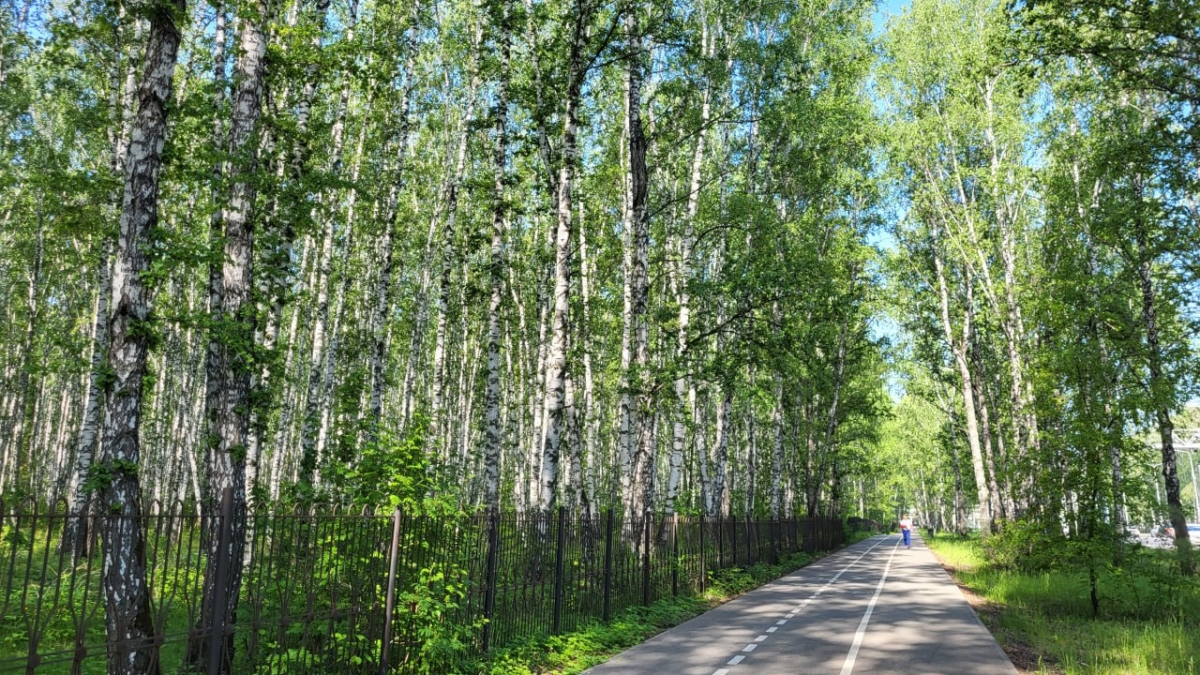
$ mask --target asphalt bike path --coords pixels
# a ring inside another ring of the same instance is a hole
[[[1017,675],[1014,667],[920,538],[914,535],[911,549],[905,549],[898,535],[881,535],[855,544],[669,630],[587,671],[587,675],[1000,675]]]

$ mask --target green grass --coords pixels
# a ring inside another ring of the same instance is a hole
[[[876,535],[879,533],[857,530],[846,532],[845,540],[842,546],[847,547]]]
[[[665,599],[645,607],[633,607],[616,614],[609,623],[591,622],[572,633],[533,640],[497,651],[488,658],[465,664],[454,672],[458,675],[573,675],[605,661],[624,650],[641,643],[656,634],[705,612],[739,595],[806,565],[821,556],[798,553],[781,560],[777,565],[759,564],[746,568],[727,569],[712,575],[706,593]]]
[[[1036,573],[992,568],[986,563],[983,545],[978,539],[965,540],[943,535],[927,541],[961,584],[967,586],[990,604],[983,618],[1002,643],[1023,643],[1042,657],[1043,665],[1036,671],[1069,675],[1149,675],[1194,674],[1200,672],[1200,584],[1173,573],[1174,559],[1169,552],[1134,550],[1121,567],[1105,567],[1098,571],[1100,615],[1093,615],[1086,570],[1060,569]]]

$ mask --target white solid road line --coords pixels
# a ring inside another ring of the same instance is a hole
[[[840,675],[851,675],[862,642],[874,607],[881,594],[895,554],[900,542],[898,540],[890,555],[886,566],[874,594],[867,607],[854,638],[852,645],[842,668]]]

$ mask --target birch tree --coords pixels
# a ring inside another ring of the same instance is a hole
[[[140,456],[140,427],[144,389],[152,334],[151,291],[142,278],[152,264],[150,238],[158,222],[159,183],[167,125],[167,106],[170,99],[181,33],[176,21],[186,16],[186,4],[180,0],[172,3],[161,3],[151,7],[142,74],[138,83],[136,116],[133,122],[125,168],[120,227],[113,273],[108,363],[112,374],[106,397],[103,454],[98,466],[101,483],[98,498],[109,507],[107,516],[101,520],[106,631],[108,642],[130,644],[129,649],[109,651],[108,672],[132,675],[158,671],[157,628],[152,620],[142,519],[141,492],[138,476]]]

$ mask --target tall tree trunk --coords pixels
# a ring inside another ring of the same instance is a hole
[[[1024,502],[1033,492],[1032,477],[1034,473],[1031,452],[1038,448],[1037,421],[1033,405],[1031,384],[1025,378],[1026,365],[1023,350],[1025,335],[1024,322],[1017,296],[1016,263],[1018,200],[1003,193],[1005,184],[1001,156],[1004,150],[999,146],[994,129],[994,98],[996,78],[988,78],[982,87],[987,117],[985,135],[990,153],[990,169],[993,200],[996,205],[993,213],[1000,236],[1000,252],[1003,269],[1004,309],[1002,324],[1005,333],[1010,379],[1010,401],[1017,469],[1016,473],[1020,478],[1019,501]],[[1018,509],[1009,509],[1008,517],[1020,517],[1025,505],[1021,503]]]
[[[592,7],[590,0],[575,0],[572,16],[573,29],[568,60],[568,78],[565,101],[561,164],[557,186],[556,206],[557,220],[554,239],[555,268],[550,346],[547,354],[540,477],[537,501],[539,510],[548,517],[556,504],[558,489],[559,457],[564,405],[567,356],[572,210],[572,196],[576,165],[579,160],[578,133],[578,112],[586,72],[585,51]]]
[[[499,509],[499,500],[501,445],[500,412],[500,365],[501,311],[503,300],[504,258],[503,251],[505,223],[508,212],[505,190],[507,175],[508,131],[508,90],[510,74],[511,36],[511,0],[503,0],[497,38],[499,49],[499,81],[494,104],[495,135],[493,157],[493,204],[489,266],[490,297],[488,308],[487,369],[485,403],[485,442],[483,468],[484,502],[488,507]]]
[[[208,358],[213,359],[207,373],[217,381],[209,384],[209,403],[208,508],[214,509],[217,497],[226,489],[232,490],[234,515],[230,527],[229,549],[220,550],[221,538],[211,531],[207,538],[208,556],[199,622],[200,631],[220,630],[235,614],[239,599],[245,544],[246,466],[249,423],[251,411],[250,382],[254,366],[248,347],[254,344],[255,309],[250,297],[253,287],[253,252],[254,232],[252,213],[256,190],[253,178],[258,160],[254,141],[262,106],[266,46],[265,24],[269,20],[266,0],[253,0],[240,17],[239,54],[236,67],[229,134],[230,163],[227,176],[231,189],[224,215],[224,258],[219,302],[214,304],[213,321],[217,331],[210,343]],[[189,662],[197,666],[209,662],[209,643],[200,632],[189,644]],[[222,672],[230,672],[234,641],[227,639],[218,657]],[[217,586],[217,562],[222,558],[228,559],[230,572],[221,588]],[[218,598],[223,598],[227,614],[217,617]]]
[[[990,415],[991,408],[989,390],[984,381],[987,375],[977,335],[972,337],[967,347],[968,353],[968,360],[972,367],[972,385],[982,446],[985,472],[988,480],[988,493],[990,498],[988,508],[992,518],[1002,520],[1008,516],[1001,495],[997,456],[1003,456],[1002,436],[992,427]]]
[[[0,468],[0,490],[9,494],[32,493],[32,486],[28,479],[28,473],[32,466],[32,442],[34,435],[34,420],[38,397],[33,391],[35,381],[32,374],[38,367],[38,360],[36,339],[42,314],[42,289],[44,262],[44,210],[40,202],[44,197],[39,196],[32,265],[29,272],[25,299],[27,316],[20,350],[23,362],[19,368],[15,423],[8,442],[9,451]]]
[[[772,412],[773,445],[772,450],[770,516],[772,520],[779,520],[782,516],[784,485],[784,477],[783,473],[785,436],[784,427],[784,394],[782,377],[777,371],[773,377],[773,384],[774,404]]]
[[[93,323],[92,344],[86,401],[78,436],[70,501],[69,517],[65,523],[60,546],[60,550],[74,559],[84,554],[87,548],[88,530],[87,515],[91,501],[89,488],[85,485],[98,444],[104,395],[103,380],[109,342],[109,323],[108,310],[112,292],[112,241],[105,236],[98,271],[98,292]]]
[[[301,434],[301,452],[298,483],[310,493],[314,487],[314,479],[318,469],[317,446],[318,427],[325,408],[323,380],[329,311],[329,290],[333,249],[334,229],[337,218],[329,217],[323,228],[318,250],[316,288],[316,306],[313,320],[307,389]]]
[[[689,404],[692,414],[692,426],[697,465],[701,508],[706,515],[716,515],[715,497],[715,487],[710,475],[709,456],[707,445],[707,431],[705,426],[703,398],[697,390],[694,380],[689,388]]]
[[[329,320],[329,286],[331,282],[335,229],[342,218],[332,196],[327,193],[321,201],[328,204],[316,266],[316,285],[317,303],[312,330],[309,378],[301,435],[300,484],[310,491],[315,487],[315,479],[319,472],[319,462],[325,425],[322,421],[328,413],[327,397],[331,387],[325,384],[327,364],[330,358],[326,344],[328,334],[336,340],[336,320],[334,330],[327,331]],[[330,173],[336,177],[341,177],[345,140],[345,120],[349,103],[350,88],[348,80],[344,85],[338,100],[332,132],[331,164]],[[356,191],[352,189],[348,199],[348,212],[346,222],[352,225]],[[356,177],[361,156],[361,148],[352,163],[352,182]],[[346,253],[352,248],[347,243]]]
[[[400,75],[402,90],[395,128],[394,142],[396,146],[384,214],[384,228],[378,243],[379,257],[379,272],[372,295],[374,302],[370,319],[372,342],[369,402],[368,441],[377,440],[382,419],[384,391],[387,379],[389,340],[388,320],[392,310],[392,295],[395,231],[399,209],[399,200],[406,178],[408,145],[411,132],[410,110],[413,96],[419,9],[420,3],[413,1],[411,11],[411,23],[406,31],[405,46],[405,65]]]
[[[972,331],[972,321],[974,310],[969,293],[963,309],[962,339],[956,339],[950,312],[950,296],[940,246],[939,228],[935,225],[932,229],[932,250],[941,311],[941,321],[945,338],[959,372],[968,444],[971,452],[979,509],[987,509],[991,503],[991,494],[984,468],[984,459],[981,445],[972,374],[968,360],[967,347]],[[992,516],[986,518],[985,529],[990,532],[993,528]]]
[[[109,344],[109,303],[112,292],[112,271],[113,241],[105,235],[98,270],[98,292],[93,322],[92,343],[87,394],[76,447],[75,466],[71,495],[70,516],[64,526],[60,549],[74,558],[84,554],[89,536],[87,514],[92,497],[84,485],[97,450],[101,430],[104,392],[103,375]],[[115,177],[123,176],[130,140],[130,128],[133,118],[137,59],[129,58],[116,63],[111,73],[110,138],[112,149],[110,169]],[[121,38],[126,16],[123,5],[118,10],[117,34],[118,55],[124,55],[127,46]],[[119,192],[112,197],[114,209],[120,211],[122,196]]]
[[[715,476],[713,482],[713,515],[722,516],[729,516],[729,492],[727,484],[728,471],[729,442],[732,411],[733,387],[731,383],[723,382],[719,385],[720,401],[716,423],[716,438],[714,450]]]
[[[185,0],[158,3],[152,8],[142,77],[137,90],[138,107],[132,131],[124,178],[124,189],[114,270],[109,358],[110,375],[106,401],[101,464],[105,466],[108,479],[97,495],[108,511],[100,523],[104,551],[102,569],[107,640],[110,644],[121,643],[131,646],[127,649],[113,649],[108,652],[108,672],[117,675],[142,675],[159,672],[157,638],[146,574],[146,559],[139,478],[140,458],[140,418],[151,337],[149,328],[152,293],[142,278],[151,266],[151,232],[157,226],[159,182],[167,124],[166,117],[181,34],[175,22],[186,17]]]
[[[625,123],[628,166],[625,178],[625,203],[624,226],[628,250],[626,276],[627,300],[624,315],[624,335],[629,344],[623,347],[620,419],[622,467],[622,496],[627,522],[642,514],[648,506],[650,448],[646,445],[645,418],[650,412],[648,402],[648,328],[647,324],[649,227],[647,205],[648,192],[647,147],[641,113],[641,93],[643,78],[643,42],[638,30],[637,6],[627,8],[624,18],[626,44]]]
[[[250,387],[264,398],[275,398],[271,386],[273,354],[276,348],[287,296],[293,283],[293,260],[297,226],[313,208],[305,194],[304,180],[309,171],[313,144],[309,136],[309,123],[318,92],[322,65],[322,44],[331,0],[315,0],[308,8],[312,37],[312,57],[303,69],[303,87],[296,105],[294,137],[298,140],[288,153],[280,153],[277,171],[283,186],[272,195],[272,203],[265,211],[261,229],[260,248],[265,250],[260,257],[264,268],[257,279],[261,295],[272,300],[265,327],[256,333],[256,343],[266,356],[263,365],[253,377]],[[266,404],[252,409],[248,435],[247,489],[254,489],[258,476],[262,438],[266,431]],[[353,41],[357,20],[358,0],[350,0],[344,39],[348,44]],[[343,87],[339,111],[343,119],[348,85]],[[335,136],[345,127],[335,122]],[[286,89],[281,97],[285,102],[289,93]]]
[[[465,94],[466,109],[459,123],[454,162],[445,184],[441,201],[443,221],[441,225],[438,296],[436,307],[435,334],[428,442],[446,461],[450,462],[450,426],[444,419],[447,361],[449,308],[460,190],[466,167],[469,142],[473,132],[476,95],[480,78],[476,61],[481,41],[482,27],[476,27],[472,62],[470,66],[470,83]]]
[[[1164,373],[1158,321],[1157,293],[1153,282],[1147,227],[1138,216],[1134,223],[1134,236],[1138,254],[1137,271],[1142,300],[1141,316],[1145,331],[1150,394],[1160,437],[1163,475],[1169,519],[1175,531],[1175,544],[1182,573],[1189,576],[1196,574],[1196,563],[1181,499],[1173,437],[1174,426],[1171,417],[1172,386]]]
[[[672,424],[672,447],[665,508],[668,514],[673,513],[681,476],[687,442],[687,418],[690,409],[689,402],[695,399],[695,395],[688,350],[691,308],[690,286],[692,275],[692,260],[695,243],[695,223],[699,210],[699,202],[702,183],[706,140],[711,117],[711,82],[706,79],[701,108],[701,122],[692,156],[687,206],[683,231],[676,245],[677,260],[675,281],[678,310],[678,330],[676,348],[676,367],[679,373],[674,382],[674,390],[677,401]],[[702,52],[711,57],[711,39],[708,31],[707,14],[702,16]]]
[[[583,348],[584,382],[583,397],[585,434],[584,435],[584,475],[583,496],[585,509],[583,515],[588,518],[592,518],[596,515],[593,511],[597,492],[597,473],[599,460],[597,442],[599,421],[596,416],[593,359],[591,297],[592,262],[589,253],[584,205],[581,200],[579,220],[582,319],[581,340]]]

